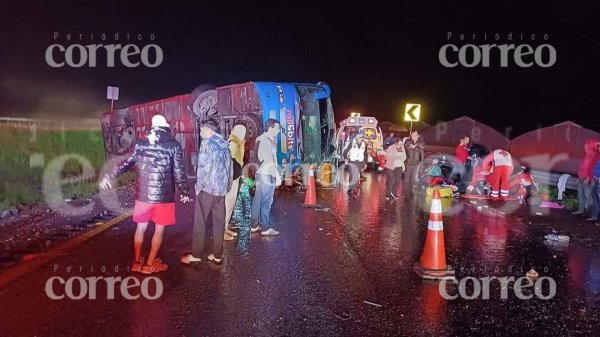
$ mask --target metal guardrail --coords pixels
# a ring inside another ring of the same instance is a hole
[[[557,186],[559,178],[564,174],[558,173],[553,173],[549,172],[532,170],[531,172],[536,183],[546,184],[545,185]],[[568,179],[566,185],[566,190],[578,190],[577,183],[577,177],[571,175]]]
[[[100,130],[101,126],[100,121],[95,119],[64,120],[37,119],[10,117],[0,117],[0,126],[4,126],[22,128],[35,128],[44,129],[67,130]]]

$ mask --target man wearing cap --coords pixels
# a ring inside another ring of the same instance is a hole
[[[360,172],[365,169],[366,169],[368,160],[368,147],[366,141],[364,141],[364,136],[362,132],[359,132],[353,140],[343,152],[343,158],[345,158],[345,162],[349,170],[349,187],[347,193],[352,198],[357,198],[357,187],[360,177]]]
[[[231,188],[233,173],[233,166],[228,142],[218,133],[219,125],[215,119],[208,119],[200,123],[200,135],[202,139],[201,147],[198,156],[196,191],[196,197],[197,201],[195,205],[194,222],[192,237],[192,253],[181,257],[181,263],[188,264],[200,261],[205,248],[206,239],[212,237],[212,243],[211,252],[208,256],[208,260],[216,264],[222,264],[223,243],[225,230],[225,196]]]
[[[101,189],[113,188],[111,181],[134,167],[136,172],[135,201],[133,220],[137,225],[134,237],[134,249],[135,261],[132,266],[132,271],[148,274],[167,270],[167,266],[157,257],[162,241],[165,227],[176,224],[175,209],[175,185],[181,193],[180,201],[184,203],[189,201],[189,191],[183,161],[182,149],[180,143],[170,134],[170,127],[163,115],[155,115],[152,119],[152,126],[147,138],[138,142],[129,158],[108,172],[100,184]],[[151,249],[146,261],[140,256],[145,232],[150,219],[155,223],[155,229],[151,244]]]

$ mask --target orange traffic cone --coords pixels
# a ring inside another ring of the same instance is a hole
[[[427,234],[424,249],[420,260],[415,262],[414,269],[422,278],[429,279],[443,279],[454,278],[455,271],[451,266],[447,265],[446,260],[444,238],[443,228],[442,209],[440,194],[438,188],[433,193]]]
[[[305,200],[303,204],[300,204],[304,207],[316,208],[320,208],[322,207],[317,203],[316,198],[316,189],[315,174],[314,176],[315,170],[315,166],[311,164],[309,171],[308,182],[306,186]]]

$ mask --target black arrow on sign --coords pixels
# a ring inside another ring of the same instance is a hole
[[[417,118],[414,114],[413,116],[413,111],[418,108],[418,105],[413,105],[407,112],[407,113],[409,116],[411,120],[417,120]]]

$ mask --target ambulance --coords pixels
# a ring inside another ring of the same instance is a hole
[[[362,116],[358,113],[351,113],[351,115],[340,123],[339,128],[337,129],[335,138],[336,142],[335,146],[336,150],[336,157],[342,161],[343,161],[342,154],[343,150],[348,146],[359,132],[363,134],[364,138],[368,143],[369,151],[369,156],[368,160],[370,164],[377,164],[377,157],[383,150],[383,135],[381,130],[378,126],[378,121],[375,117]]]

